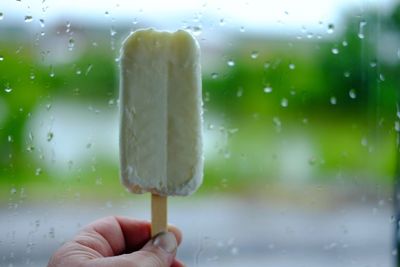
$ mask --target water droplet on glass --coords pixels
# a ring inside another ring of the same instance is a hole
[[[396,132],[400,132],[400,121],[395,121],[395,123],[394,128]]]
[[[12,88],[8,85],[7,85],[4,90],[7,94],[8,93],[12,92]]]
[[[0,55],[0,61],[3,61],[4,59],[4,57]]]
[[[236,95],[238,96],[236,97],[241,97],[243,94],[243,89],[244,88],[240,87],[239,88]]]
[[[33,21],[33,17],[29,15],[26,15],[24,19],[24,21],[28,23],[32,21]]]
[[[101,177],[96,177],[96,181],[95,184],[98,185],[102,185],[103,184],[102,179]]]
[[[68,50],[71,51],[74,49],[75,44],[75,40],[72,38],[70,38],[68,42]]]
[[[52,132],[48,132],[47,135],[47,141],[49,142],[53,139],[54,135],[54,133]]]
[[[285,108],[288,106],[288,99],[286,98],[282,98],[281,102],[281,106]]]
[[[397,56],[400,60],[400,48],[398,48],[397,52]]]
[[[45,23],[44,19],[39,19],[40,24],[41,28],[44,28],[45,27]]]
[[[30,77],[29,75],[30,80],[34,80],[35,78],[35,74],[34,73],[30,73]]]
[[[225,19],[223,18],[219,20],[221,21],[219,22],[220,26],[226,25],[225,24]]]
[[[294,70],[296,66],[294,65],[296,64],[291,63],[290,65],[289,63],[289,68],[290,70]]]
[[[4,17],[4,15],[1,11],[0,13],[0,19],[1,21]]]
[[[109,16],[109,12],[108,11],[104,11],[106,12],[104,13],[107,18]]]
[[[49,103],[50,104],[46,104],[46,110],[49,111],[51,109],[52,105]]]
[[[245,32],[245,27],[243,26],[240,27],[240,32]]]
[[[259,54],[257,51],[253,51],[251,54],[251,58],[253,59],[257,59]]]
[[[381,73],[380,75],[379,73],[379,78],[381,81],[385,81],[385,76]]]
[[[199,36],[202,32],[202,28],[199,24],[198,26],[194,26],[192,29],[193,34],[197,36]]]
[[[35,170],[35,175],[38,176],[41,174],[42,174],[42,170],[40,167]]]
[[[80,74],[82,73],[80,69],[78,68],[76,71],[77,76],[78,75],[82,75]]]
[[[348,46],[348,42],[347,41],[343,41],[342,44],[343,48],[344,47]]]
[[[8,142],[11,142],[9,143],[13,142],[13,137],[10,135],[9,134],[7,138]]]
[[[231,252],[232,255],[237,255],[239,251],[237,247],[232,247]]]
[[[10,190],[10,194],[16,194],[17,190],[16,188],[13,188]]]
[[[350,78],[350,73],[351,72],[348,71],[344,72],[344,77],[348,78],[349,76]]]
[[[365,137],[364,136],[361,140],[361,145],[365,147],[368,145],[368,139]]]
[[[91,70],[92,70],[93,66],[92,64],[89,64],[86,70],[85,75],[86,77],[88,75]]]
[[[360,39],[364,39],[365,35],[365,27],[367,24],[368,23],[364,20],[362,20],[359,24],[359,29],[358,36]]]
[[[376,60],[372,60],[370,63],[370,67],[373,68],[375,68],[377,65],[377,61]]]
[[[271,88],[273,87],[267,86],[265,87],[264,87],[263,91],[266,93],[271,93],[273,89]]]
[[[349,94],[350,98],[355,99],[357,97],[356,92],[356,90],[354,89],[350,89]]]
[[[337,100],[336,97],[332,96],[330,99],[330,103],[333,105],[336,105],[337,104]]]
[[[270,67],[271,63],[269,62],[265,62],[264,64],[264,68],[267,69]]]
[[[235,62],[231,59],[227,61],[227,65],[230,67],[231,67],[235,66]]]
[[[51,64],[50,69],[50,71],[49,76],[53,78],[55,75],[54,68]]]
[[[308,161],[309,165],[315,165],[315,164],[317,160],[315,157],[311,157],[311,159],[310,157]]]
[[[333,54],[336,54],[334,55],[339,54],[339,49],[337,48],[332,48],[332,50],[331,50]]]
[[[332,34],[333,33],[335,28],[334,26],[335,25],[331,23],[327,25],[329,26],[328,27],[327,32],[328,34]]]
[[[212,73],[211,74],[211,78],[213,79],[217,79],[219,75],[218,73],[214,72]]]

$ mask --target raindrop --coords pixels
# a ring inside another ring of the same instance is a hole
[[[361,145],[365,147],[368,145],[368,139],[365,137],[364,136],[361,140]]]
[[[13,142],[13,137],[10,135],[9,134],[7,138],[8,142],[11,142],[9,143]]]
[[[86,70],[85,75],[86,77],[88,75],[91,70],[92,70],[93,66],[92,64],[89,64]]]
[[[0,61],[3,61],[4,59],[4,57],[0,55]]]
[[[364,39],[365,35],[364,31],[365,29],[366,24],[367,26],[367,22],[364,20],[362,20],[359,24],[359,29],[358,36],[360,39]]]
[[[273,89],[271,88],[273,87],[267,86],[265,87],[264,87],[263,91],[266,93],[271,93]]]
[[[327,25],[329,26],[328,27],[327,32],[328,34],[332,34],[333,33],[335,28],[334,26],[335,25],[331,23]]]
[[[225,19],[223,18],[221,18],[219,23],[221,27],[222,26],[225,25]]]
[[[288,106],[288,99],[286,98],[282,98],[281,102],[281,106],[285,108]]]
[[[373,68],[375,68],[377,65],[377,61],[376,60],[372,60],[370,63],[370,67]]]
[[[350,98],[355,99],[357,97],[355,89],[350,89],[349,94]]]
[[[12,92],[12,88],[8,85],[7,85],[4,90],[7,94],[8,93]]]
[[[199,24],[199,26],[194,26],[192,29],[193,34],[197,36],[199,36],[202,32],[202,28]]]
[[[24,19],[24,21],[28,23],[33,21],[33,17],[29,15],[26,15]]]
[[[350,73],[351,72],[348,71],[344,72],[344,77],[348,78],[349,76],[350,78]]]
[[[343,41],[342,44],[343,48],[344,47],[348,46],[348,42],[347,41]]]
[[[217,79],[219,75],[218,73],[214,72],[212,73],[211,74],[211,78],[213,79]]]
[[[239,88],[236,95],[238,96],[236,97],[241,97],[243,94],[243,89],[244,88],[240,87]]]
[[[257,59],[259,55],[258,51],[253,51],[251,54],[251,58],[253,59]]]
[[[71,51],[74,49],[75,44],[75,40],[72,38],[70,38],[68,42],[68,50]]]
[[[82,73],[80,69],[78,68],[76,71],[77,76],[78,75],[82,75],[80,74]]]
[[[0,13],[0,19],[1,21],[4,17],[4,15],[1,11]]]
[[[290,65],[289,63],[289,68],[290,70],[294,70],[296,66],[294,65],[296,64],[291,63]]]
[[[235,62],[231,59],[227,61],[227,65],[230,67],[231,67],[235,66]]]
[[[113,28],[115,27],[111,27],[110,32],[110,34],[112,37],[116,35],[117,33],[115,29]]]
[[[331,50],[333,54],[336,54],[334,55],[339,54],[339,49],[337,48],[332,48],[332,50]]]
[[[49,76],[53,78],[55,75],[54,70],[54,68],[51,64],[50,66],[50,71]]]
[[[267,69],[270,67],[271,63],[267,61],[267,62],[264,63],[264,68]]]
[[[46,104],[46,110],[49,111],[51,109],[52,105],[49,103],[50,104]]]
[[[379,75],[379,79],[382,81],[385,81],[385,78],[383,74],[382,73]]]
[[[38,176],[42,174],[42,170],[40,167],[35,170],[35,175]]]
[[[395,121],[395,123],[394,128],[396,132],[400,132],[400,121]]]
[[[48,132],[47,135],[47,141],[49,142],[53,139],[54,135],[54,133],[52,132]]]
[[[41,28],[44,28],[45,26],[45,24],[44,19],[41,19],[39,20]]]
[[[337,100],[336,97],[332,96],[330,99],[330,103],[333,105],[336,105],[337,104]]]
[[[29,152],[33,152],[35,150],[34,146],[30,145],[25,149]]]
[[[243,26],[240,27],[240,32],[245,32],[245,27]]]
[[[32,72],[29,77],[32,81],[33,80],[35,79],[35,74]]]
[[[96,181],[95,184],[98,185],[102,185],[103,183],[102,178],[100,177],[96,177]]]
[[[109,16],[109,12],[108,11],[104,11],[106,12],[104,13],[107,18]]]
[[[232,255],[237,255],[239,251],[237,247],[232,247],[231,252]]]

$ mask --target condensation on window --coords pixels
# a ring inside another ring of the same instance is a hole
[[[176,1],[53,1],[4,0],[0,5],[0,266],[45,266],[54,251],[88,223],[103,216],[122,215],[139,219],[150,219],[149,195],[133,195],[120,184],[119,149],[119,56],[122,40],[136,29],[151,28],[172,31],[184,28],[200,43],[202,74],[204,169],[204,182],[196,193],[187,197],[170,197],[169,221],[181,229],[184,237],[177,256],[189,266],[397,266],[399,217],[398,167],[400,118],[399,90],[400,86],[400,4],[394,0],[374,1]]]

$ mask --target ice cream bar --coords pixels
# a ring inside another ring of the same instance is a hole
[[[188,32],[181,30],[172,33],[148,29],[135,31],[124,41],[120,57],[121,71],[120,98],[120,148],[121,178],[124,185],[133,193],[139,193],[150,192],[155,196],[187,195],[193,193],[200,185],[202,181],[203,164],[202,151],[202,109],[200,55],[198,43]]]

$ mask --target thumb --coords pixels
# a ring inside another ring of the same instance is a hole
[[[177,240],[175,236],[172,232],[163,232],[158,234],[154,237],[139,251],[126,255],[129,260],[133,263],[133,266],[144,267],[170,267],[173,262],[176,252],[178,245]]]

